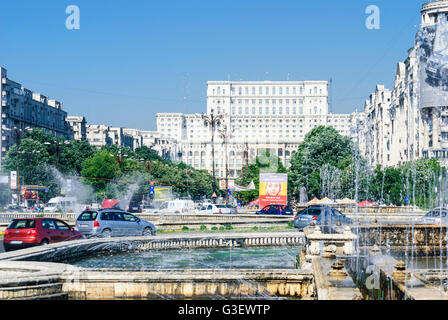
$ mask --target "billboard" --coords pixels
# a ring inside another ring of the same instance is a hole
[[[154,201],[168,201],[173,199],[172,191],[172,187],[170,186],[168,187],[154,187]]]
[[[278,204],[287,205],[287,174],[260,173],[259,197],[260,205],[259,204],[260,209],[270,204]]]
[[[220,180],[219,182],[219,186],[220,190],[227,190],[226,185],[226,180]],[[230,180],[229,178],[228,183],[228,188],[229,190],[233,190],[235,187],[235,185],[234,180]]]
[[[448,24],[447,15],[443,14],[439,14],[437,23],[432,26],[422,27],[417,34],[416,42],[418,65],[418,72],[420,95],[420,107],[438,107],[447,105],[448,97]],[[414,88],[410,88],[412,93]]]

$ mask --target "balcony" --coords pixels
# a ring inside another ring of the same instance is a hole
[[[444,159],[448,159],[448,148],[446,149],[427,150],[423,150],[422,153],[423,158],[427,158]]]

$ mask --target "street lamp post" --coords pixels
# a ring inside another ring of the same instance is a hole
[[[17,182],[18,190],[18,195],[17,193],[18,200],[17,204],[19,205],[20,203],[20,198],[21,188],[20,183],[19,166],[20,156],[18,155],[24,155],[26,159],[26,163],[29,164],[31,156],[39,154],[41,152],[38,150],[34,150],[30,152],[22,151],[18,151],[17,154],[17,172],[18,184]]]
[[[227,125],[224,125],[223,129],[222,130],[218,130],[219,135],[223,141],[223,142],[225,149],[225,157],[226,167],[225,171],[226,173],[225,177],[226,191],[226,204],[229,204],[229,196],[228,191],[229,193],[228,180],[229,171],[228,162],[228,140],[233,137],[234,128],[230,131],[228,131]]]
[[[26,132],[27,131],[31,129],[30,127],[26,127],[25,129],[20,129],[16,127],[12,128],[13,135],[14,134],[17,147],[17,160],[16,158],[17,164],[17,205],[20,205],[20,188],[21,190],[20,182],[20,167],[19,162],[20,164],[20,158],[19,154],[21,153],[20,151],[20,147],[21,141]],[[11,129],[6,129],[6,128],[3,130],[11,130]]]
[[[214,110],[212,109],[211,108],[211,113],[208,115],[204,114],[200,114],[204,122],[204,126],[210,127],[211,133],[212,155],[212,184],[213,192],[217,191],[216,190],[215,169],[215,157],[214,140],[214,136],[216,128],[220,126],[222,120],[224,115],[223,114],[217,115],[214,114]]]
[[[66,145],[67,145],[70,143],[69,141],[61,142],[55,140],[51,142],[44,142],[44,145],[51,145],[55,147],[57,159],[56,160],[56,164],[57,168],[59,166],[60,158],[60,150],[61,146]]]
[[[141,160],[139,161],[145,164],[146,169],[148,173],[149,174],[150,174],[151,168],[151,161],[146,160],[142,158],[138,160]]]
[[[125,154],[122,154],[121,147],[118,151],[117,159],[116,160],[118,164],[120,169],[121,169],[121,166],[124,161],[123,158],[125,158],[129,155]]]

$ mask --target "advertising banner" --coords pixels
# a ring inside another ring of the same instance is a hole
[[[172,188],[171,186],[167,187],[155,187],[154,190],[154,201],[168,201],[173,199]]]
[[[226,180],[220,180],[219,183],[220,190],[227,190],[226,185]],[[228,183],[228,188],[229,190],[233,190],[235,187],[235,185],[234,180],[230,180],[229,178]]]
[[[447,105],[448,95],[448,25],[447,16],[443,14],[439,14],[437,24],[421,28],[417,34],[417,41],[416,39],[419,75],[420,95],[420,107],[438,107]]]
[[[17,171],[11,171],[10,174],[10,188],[13,189],[17,189]]]
[[[265,173],[261,173],[260,176],[259,196],[260,202],[260,209],[264,208],[266,205],[273,204],[287,205],[287,174],[279,174]]]

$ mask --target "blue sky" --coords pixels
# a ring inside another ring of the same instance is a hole
[[[155,129],[155,112],[204,112],[206,107],[205,93],[207,80],[286,80],[289,72],[290,80],[333,80],[333,112],[345,113],[363,109],[363,103],[378,83],[392,87],[397,62],[405,59],[419,25],[421,5],[427,1],[405,0],[322,0],[318,1],[286,0],[232,0],[228,1],[202,0],[151,1],[137,0],[38,0],[0,0],[0,65],[8,69],[8,77],[30,89],[61,101],[69,115],[85,115],[88,123],[130,127],[150,130]],[[377,5],[380,9],[381,24],[379,30],[370,30],[365,27],[367,5]],[[73,4],[80,8],[80,30],[69,30],[65,27],[66,7]]]

